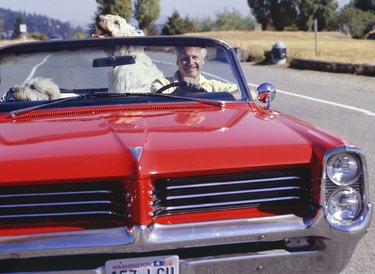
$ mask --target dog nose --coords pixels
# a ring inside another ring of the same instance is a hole
[[[99,23],[101,20],[101,15],[98,15],[96,18],[96,23]]]

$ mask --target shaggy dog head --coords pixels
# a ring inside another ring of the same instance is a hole
[[[139,35],[134,27],[127,23],[125,19],[120,16],[116,15],[106,14],[108,15],[99,15],[96,19],[96,27],[95,31],[92,35],[92,37],[111,37],[132,36],[137,36]]]
[[[41,77],[37,77],[27,81],[21,85],[12,87],[9,91],[9,95],[13,100],[20,101],[32,101],[49,100],[61,98],[60,88],[50,79]]]
[[[142,34],[139,34],[134,26],[130,25],[123,17],[117,15],[107,14],[105,15],[101,15],[97,16],[95,26],[95,31],[92,35],[92,38],[119,37],[134,36],[142,36]],[[116,55],[125,55],[130,53],[143,52],[144,47],[140,46],[121,46],[116,48]]]

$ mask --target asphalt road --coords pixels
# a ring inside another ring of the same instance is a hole
[[[274,109],[294,116],[311,123],[325,130],[351,142],[362,149],[366,153],[370,186],[370,199],[375,204],[375,94],[375,77],[361,76],[289,69],[284,66],[264,66],[247,63],[241,63],[246,77],[251,88],[255,90],[256,86],[264,82],[272,83],[276,87],[277,93],[273,106]],[[374,273],[375,243],[375,213],[369,231],[358,245],[349,264],[342,273],[346,274],[351,273]]]

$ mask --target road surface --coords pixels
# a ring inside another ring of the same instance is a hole
[[[346,74],[341,74],[296,70],[277,65],[269,66],[256,65],[249,63],[242,63],[246,78],[251,88],[255,90],[256,86],[264,82],[269,82],[275,85],[277,92],[273,108],[304,120],[339,136],[351,142],[359,147],[366,153],[370,186],[370,198],[374,205],[375,199],[375,93],[375,77],[369,77]],[[342,273],[346,274],[359,273],[366,274],[375,272],[374,266],[375,250],[375,217],[374,215],[369,232],[359,243],[349,264]]]

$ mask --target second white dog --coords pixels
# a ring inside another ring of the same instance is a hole
[[[20,101],[32,101],[49,100],[61,98],[60,90],[56,83],[53,82],[52,79],[41,77],[36,77],[26,81],[21,85],[17,85],[11,88],[8,92],[8,97],[13,100]]]

